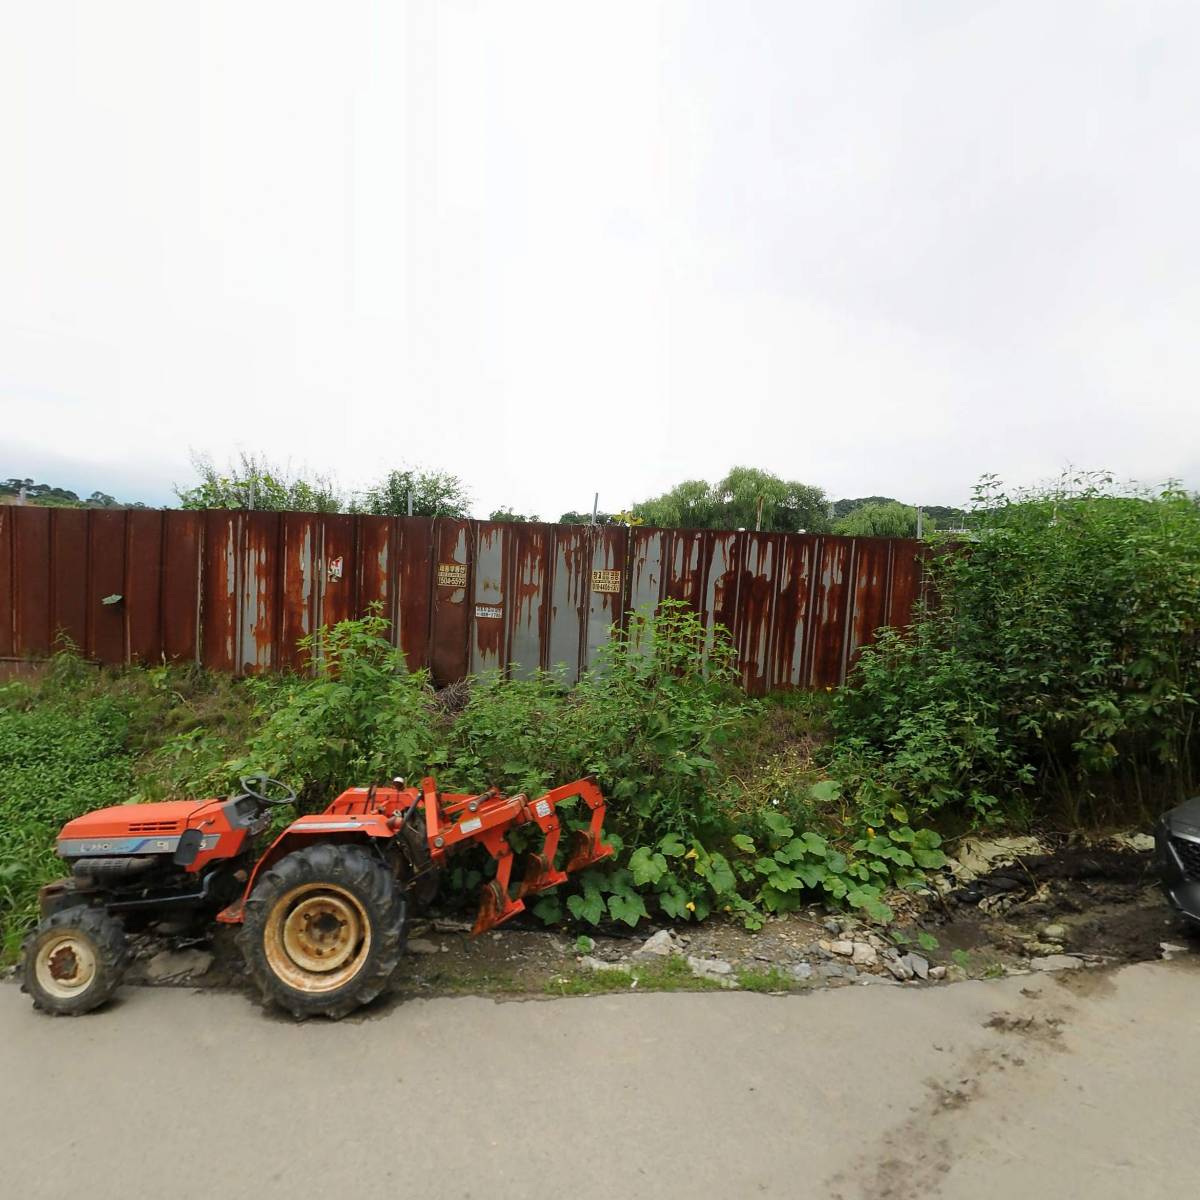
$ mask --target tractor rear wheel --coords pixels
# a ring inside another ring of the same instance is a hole
[[[109,999],[119,983],[128,964],[129,956],[123,925],[101,908],[75,905],[60,910],[43,919],[23,947],[23,990],[31,995],[35,1007],[55,1015],[79,1015],[91,1011]]]
[[[357,845],[322,843],[284,856],[265,872],[247,900],[240,942],[247,967],[265,998],[300,1018],[318,1014],[337,1019],[376,998],[387,987],[403,953],[407,914],[405,897],[393,874],[364,848]]]

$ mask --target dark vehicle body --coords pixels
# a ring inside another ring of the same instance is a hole
[[[1156,833],[1156,853],[1160,878],[1165,892],[1172,906],[1194,926],[1200,927],[1200,797],[1194,797],[1166,813],[1160,820]]]

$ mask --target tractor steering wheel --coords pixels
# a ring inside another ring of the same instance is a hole
[[[239,784],[245,795],[257,800],[268,807],[283,806],[294,803],[296,799],[296,793],[284,783],[260,773],[239,778]]]

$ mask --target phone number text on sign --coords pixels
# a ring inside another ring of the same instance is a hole
[[[465,588],[467,580],[467,569],[465,564],[451,563],[439,563],[437,574],[437,583],[439,587]]]
[[[621,570],[592,570],[592,591],[603,593],[620,593],[621,589],[622,574]]]

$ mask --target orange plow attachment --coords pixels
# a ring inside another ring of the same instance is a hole
[[[603,824],[606,813],[605,799],[594,781],[586,779],[563,785],[532,799],[522,794],[506,797],[493,788],[478,796],[438,794],[433,778],[423,779],[421,788],[430,856],[434,863],[442,866],[448,853],[469,842],[481,842],[496,861],[496,875],[484,888],[473,936],[492,928],[525,910],[525,899],[565,882],[568,874],[582,870],[611,856],[614,848],[603,841]],[[588,828],[573,832],[564,871],[554,866],[562,831],[557,811],[557,805],[578,795],[591,812]],[[506,836],[513,827],[535,823],[545,836],[542,850],[522,855],[515,894],[511,895],[515,856]]]

